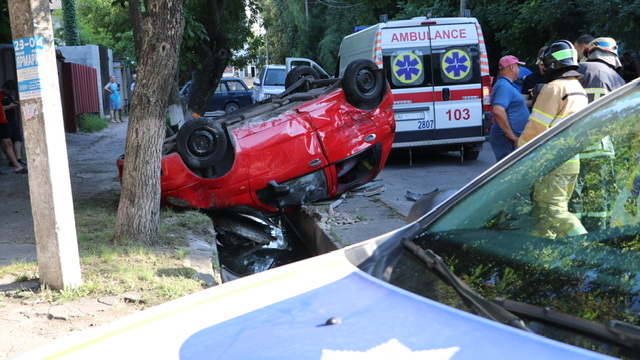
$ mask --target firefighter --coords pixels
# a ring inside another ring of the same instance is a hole
[[[585,107],[588,103],[586,92],[578,81],[581,76],[577,71],[578,67],[577,52],[572,43],[566,40],[560,40],[549,46],[544,52],[541,59],[544,67],[544,72],[547,82],[541,89],[524,130],[518,141],[518,145],[522,146],[535,137],[563,120],[570,115]],[[569,211],[568,206],[569,199],[574,189],[580,166],[579,159],[577,155],[538,180],[534,185],[532,196],[533,205],[532,212],[532,231],[534,235],[550,238],[573,236],[583,234],[587,232],[577,217]]]
[[[570,208],[573,213],[580,218],[583,225],[589,231],[603,230],[607,228],[611,218],[611,206],[616,195],[614,186],[613,161],[615,154],[612,138],[608,136],[587,148],[580,155],[580,173],[577,180],[576,187],[570,202]],[[581,62],[578,70],[583,76],[579,81],[585,89],[590,103],[624,85],[625,81],[617,72],[622,67],[618,56],[616,40],[609,37],[599,37],[590,42],[585,51],[587,57],[585,62]]]

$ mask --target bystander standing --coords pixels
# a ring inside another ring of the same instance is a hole
[[[514,82],[518,77],[520,70],[520,65],[525,64],[519,61],[515,56],[508,55],[501,58],[499,62],[499,76],[492,90],[491,99],[492,111],[494,118],[494,122],[490,130],[489,141],[497,161],[499,161],[515,150],[518,138],[526,125],[529,113],[524,100],[514,84]]]

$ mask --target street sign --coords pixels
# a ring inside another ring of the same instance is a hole
[[[42,57],[45,43],[43,36],[33,36],[13,41],[15,54],[18,79],[19,79],[18,86],[19,93],[22,100],[37,98],[41,97],[41,83],[40,76],[38,72],[38,65]]]

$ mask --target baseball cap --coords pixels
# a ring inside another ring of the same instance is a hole
[[[524,65],[525,63],[518,60],[518,58],[512,55],[506,55],[499,60],[499,69],[501,69],[509,66],[515,64]]]

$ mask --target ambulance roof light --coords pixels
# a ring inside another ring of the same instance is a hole
[[[379,21],[382,23],[386,23],[388,20],[388,15],[386,14],[381,14],[379,17]]]

